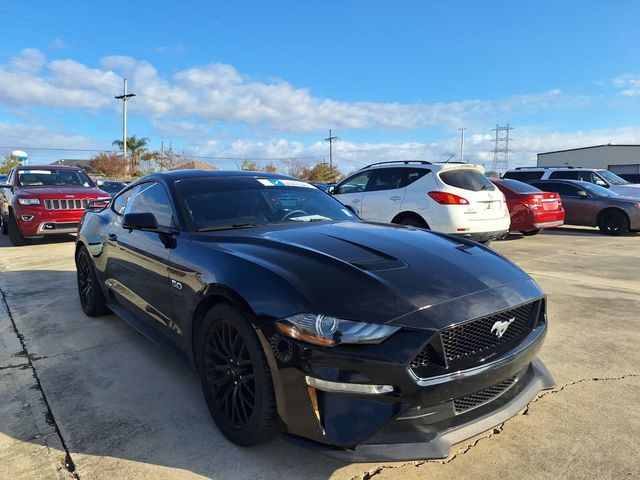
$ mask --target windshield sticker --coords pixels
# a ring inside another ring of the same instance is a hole
[[[315,189],[314,186],[302,181],[293,180],[285,179],[258,179],[256,180],[265,186],[278,186],[299,187]]]
[[[20,174],[18,175],[27,174],[52,174],[52,171],[48,170],[22,170],[18,172]]]

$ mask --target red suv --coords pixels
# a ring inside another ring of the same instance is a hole
[[[557,227],[563,225],[565,217],[565,212],[562,205],[560,197],[557,193],[543,191],[531,185],[513,179],[492,179],[492,181],[505,196],[511,219],[510,231],[519,231],[525,236],[538,234],[542,229]]]
[[[4,184],[0,185],[0,221],[2,233],[9,234],[11,242],[16,246],[28,244],[32,238],[40,238],[46,235],[76,233],[79,222],[89,202],[99,200],[108,202],[110,198],[107,193],[99,189],[83,170],[77,167],[44,165],[46,166],[20,166],[11,170]]]

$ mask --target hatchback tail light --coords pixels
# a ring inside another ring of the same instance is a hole
[[[468,205],[469,201],[466,199],[457,195],[451,193],[438,191],[432,191],[427,194],[439,204],[454,205]]]

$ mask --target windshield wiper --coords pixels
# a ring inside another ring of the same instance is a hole
[[[249,228],[253,228],[261,226],[265,226],[263,224],[247,223],[239,223],[235,224],[219,226],[203,227],[196,230],[199,232],[206,232],[222,230],[241,229]]]
[[[482,186],[481,190],[494,190],[494,188],[492,184],[486,184]]]

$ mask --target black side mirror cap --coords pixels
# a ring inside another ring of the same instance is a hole
[[[158,226],[157,221],[155,217],[152,213],[129,213],[124,215],[122,223],[122,228],[130,230],[135,230],[158,231]]]

